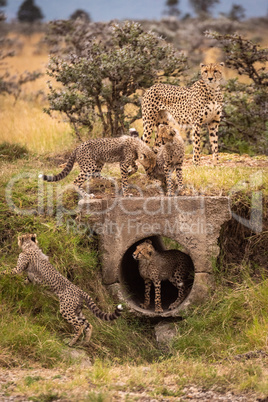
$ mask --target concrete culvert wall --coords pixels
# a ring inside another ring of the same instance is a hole
[[[201,197],[143,197],[85,200],[79,202],[83,219],[99,236],[102,264],[102,271],[103,283],[124,302],[127,304],[133,314],[151,317],[159,315],[154,312],[154,289],[152,285],[151,305],[149,309],[143,309],[138,306],[144,301],[144,280],[139,276],[138,263],[131,257],[138,243],[150,238],[157,251],[166,248],[173,249],[172,245],[164,248],[163,239],[168,238],[180,244],[185,252],[190,256],[193,263],[194,277],[188,288],[189,292],[184,301],[175,309],[168,311],[168,306],[176,299],[177,289],[168,282],[162,282],[162,298],[164,311],[160,317],[180,316],[182,311],[187,309],[194,304],[200,304],[207,298],[209,289],[213,284],[213,272],[212,261],[217,257],[219,252],[218,241],[221,225],[230,219],[229,201],[227,197]]]
[[[144,238],[136,242],[130,247],[128,249],[123,256],[121,263],[119,277],[119,282],[123,297],[127,300],[129,305],[138,313],[154,316],[159,316],[159,314],[155,313],[155,290],[152,283],[150,298],[151,302],[149,308],[145,310],[139,306],[144,302],[145,288],[144,281],[139,272],[139,262],[133,258],[133,253],[138,245],[148,239],[152,240],[153,247],[158,251],[162,251],[166,249],[162,236],[152,236],[150,237]],[[166,281],[161,282],[161,297],[162,307],[164,311],[161,315],[167,317],[175,314],[175,313],[180,311],[180,305],[172,311],[169,308],[170,304],[176,300],[178,296],[178,290],[170,281],[166,280]],[[194,264],[188,272],[188,278],[185,284],[185,288],[186,288],[184,297],[181,303],[183,303],[191,292],[194,280]],[[177,242],[172,242],[177,244]]]

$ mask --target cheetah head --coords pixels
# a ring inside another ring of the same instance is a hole
[[[173,142],[174,136],[175,138],[176,133],[175,129],[174,129],[170,126],[165,124],[161,124],[158,126],[158,130],[157,134],[158,138],[162,144],[163,145],[164,145],[169,142]]]
[[[146,172],[151,173],[153,170],[156,164],[156,156],[154,152],[148,147],[148,150],[141,152],[138,157],[138,160],[144,168]]]
[[[18,238],[18,246],[21,248],[23,248],[24,245],[33,243],[38,245],[37,236],[36,234],[29,234],[29,233],[27,234],[19,235]]]
[[[217,86],[220,84],[223,77],[223,73],[224,63],[214,64],[216,63],[204,64],[200,63],[201,74],[202,78],[205,83],[211,86]]]
[[[147,259],[145,260],[150,260],[155,250],[152,244],[151,240],[147,240],[137,246],[136,249],[132,255],[135,260],[142,260]]]

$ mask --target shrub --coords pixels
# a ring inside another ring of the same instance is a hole
[[[268,60],[268,49],[263,48],[249,40],[244,38],[237,34],[227,35],[222,35],[216,32],[206,32],[207,36],[214,38],[218,41],[226,57],[226,66],[235,69],[239,74],[247,78],[248,83],[242,83],[235,79],[231,79],[227,82],[224,100],[224,117],[219,132],[221,143],[221,149],[229,151],[243,153],[257,153],[262,154],[268,150],[267,144],[268,140],[267,127],[267,96],[268,74],[265,70],[265,64]]]
[[[178,83],[177,77],[185,67],[185,58],[171,46],[151,32],[144,32],[139,24],[127,21],[123,25],[115,24],[108,25],[107,36],[102,40],[90,38],[89,25],[81,20],[75,20],[62,23],[57,22],[49,35],[50,42],[57,32],[65,39],[60,51],[60,55],[51,57],[48,69],[48,74],[62,84],[61,88],[54,88],[50,82],[50,91],[49,98],[50,106],[46,111],[49,115],[54,110],[58,110],[66,115],[78,134],[80,129],[85,126],[91,129],[95,120],[100,119],[104,135],[116,136],[122,134],[131,123],[141,117],[140,103],[138,90],[142,90],[151,86],[161,74],[165,81],[170,81],[172,76],[172,83]],[[81,24],[84,31],[83,38],[79,30],[79,44],[75,37],[77,30],[77,24]],[[67,56],[63,55],[66,47],[73,52]],[[133,105],[129,113],[128,105]],[[60,43],[62,38],[56,39]]]

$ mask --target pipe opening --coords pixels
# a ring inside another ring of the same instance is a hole
[[[145,290],[144,280],[139,273],[139,261],[133,258],[133,254],[137,246],[147,240],[151,240],[153,247],[158,251],[174,249],[179,250],[187,254],[188,254],[179,243],[169,238],[162,236],[150,236],[142,239],[133,244],[125,253],[121,261],[120,274],[119,278],[123,293],[131,307],[141,312],[149,312],[154,313],[155,309],[155,289],[152,283],[150,297],[150,305],[148,309],[143,309],[139,306],[144,302]],[[169,307],[171,303],[175,302],[178,296],[178,289],[168,280],[161,282],[161,300],[164,313],[169,311]],[[184,298],[181,302],[188,296],[192,288],[194,280],[194,266],[191,259],[188,276],[185,285],[185,291]]]

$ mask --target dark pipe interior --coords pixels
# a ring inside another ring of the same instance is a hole
[[[125,295],[132,303],[138,307],[144,300],[144,290],[145,292],[144,281],[139,274],[138,261],[134,259],[132,255],[138,245],[148,239],[152,241],[154,248],[160,251],[165,249],[164,244],[160,236],[153,236],[142,239],[131,246],[125,253],[122,259],[120,277],[120,282],[123,286]],[[164,310],[168,310],[169,305],[176,300],[178,293],[177,288],[168,281],[161,282],[161,294],[162,306]],[[186,285],[187,287],[187,294],[189,294],[193,285],[194,273],[194,267],[193,265],[189,281]],[[151,293],[151,299],[150,310],[154,312],[154,287],[152,284]]]

